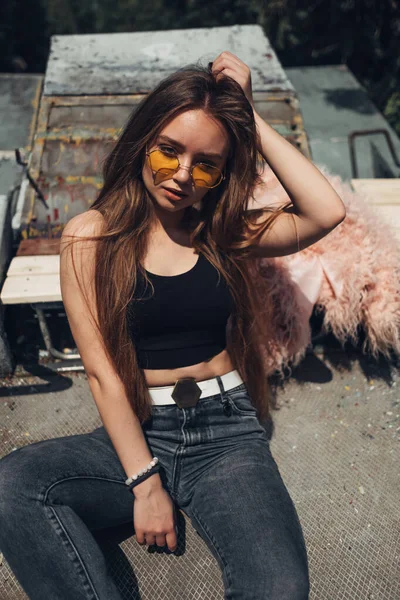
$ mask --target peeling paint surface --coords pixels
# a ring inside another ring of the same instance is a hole
[[[43,75],[15,74],[0,74],[0,150],[12,150],[15,148],[23,148],[30,149],[36,124],[36,120],[39,107],[39,103],[43,80]]]
[[[112,34],[53,36],[30,163],[30,173],[42,192],[48,207],[39,199],[31,186],[27,186],[20,222],[22,238],[47,237],[60,237],[64,225],[74,216],[88,210],[102,186],[102,168],[104,161],[136,106],[160,81],[186,64],[199,62],[205,64],[227,49],[239,56],[251,67],[254,103],[257,112],[282,135],[309,158],[310,154],[296,92],[259,25]]]
[[[235,26],[126,33],[74,35],[53,36],[46,74],[44,95],[149,93],[161,80],[186,64],[200,62],[205,66],[224,50],[234,53],[251,68],[253,91],[272,91],[276,89],[294,90],[260,25],[235,25]]]

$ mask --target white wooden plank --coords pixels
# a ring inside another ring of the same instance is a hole
[[[0,297],[3,304],[21,304],[35,302],[43,302],[62,301],[59,274],[43,274],[45,275],[21,276],[7,277],[1,291]]]
[[[400,243],[400,178],[390,178],[386,179],[378,178],[376,179],[351,179],[351,185],[356,192],[364,196],[366,200],[371,206],[379,217],[388,224],[388,227]]]
[[[394,205],[387,205],[383,204],[378,206],[373,204],[373,208],[376,213],[384,219],[394,228],[400,228],[400,202],[398,206]]]
[[[32,275],[42,275],[59,274],[60,254],[55,255],[46,255],[24,256],[17,256],[13,258],[8,268],[7,277],[17,276],[18,277],[25,275],[25,276]]]
[[[368,202],[375,204],[393,204],[400,205],[400,178],[378,179],[352,179],[351,184],[353,188],[357,193],[364,194],[368,197]]]

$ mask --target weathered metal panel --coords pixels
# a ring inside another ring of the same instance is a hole
[[[9,74],[0,74],[0,150],[11,150],[15,148],[24,148],[29,149],[32,143],[36,122],[43,79],[43,75]]]
[[[109,94],[147,93],[163,79],[186,64],[200,62],[205,65],[223,51],[227,50],[237,55],[251,68],[254,91],[294,90],[260,25],[235,25],[235,26],[126,33],[52,36],[50,54],[46,72],[44,95]]]
[[[102,184],[102,164],[136,105],[159,81],[189,62],[204,61],[208,52],[210,61],[224,49],[234,52],[250,66],[252,73],[253,92],[256,109],[265,120],[309,158],[310,153],[296,94],[260,26],[236,26],[209,29],[177,30],[171,31],[53,37],[34,145],[30,162],[30,172],[44,195],[48,208],[39,200],[31,187],[27,188],[20,226],[23,238],[60,236],[63,225],[72,217],[88,209],[96,197]],[[128,78],[128,69],[134,76]]]
[[[48,127],[52,132],[58,132],[72,128],[74,130],[81,129],[85,131],[94,129],[98,131],[121,128],[132,112],[133,102],[123,105],[106,104],[98,105],[89,105],[85,106],[79,105],[74,106],[69,105],[67,106],[61,105],[53,107],[49,116]]]
[[[5,195],[9,194],[19,183],[21,178],[22,173],[22,169],[16,162],[14,153],[7,153],[7,156],[3,157],[0,151],[0,195],[4,194]]]
[[[39,235],[59,235],[63,225],[72,217],[88,209],[102,186],[102,166],[104,159],[113,146],[120,131],[138,100],[137,96],[133,97],[130,105],[125,98],[123,104],[115,103],[115,97],[102,97],[103,104],[90,104],[96,97],[87,96],[74,99],[76,104],[64,106],[57,104],[50,98],[44,98],[30,166],[30,172],[37,182],[49,206],[49,210],[37,199],[32,188],[28,188],[22,222],[22,231],[24,238]],[[307,139],[303,127],[297,100],[292,97],[271,97],[271,102],[263,95],[255,94],[255,102],[260,114],[294,145],[309,157]]]
[[[41,181],[48,179],[59,178],[73,182],[75,177],[87,177],[100,175],[100,168],[107,151],[111,150],[110,140],[105,139],[95,140],[96,139],[82,141],[75,138],[68,141],[62,139],[45,140],[41,166]]]
[[[73,217],[89,209],[92,203],[95,199],[102,185],[101,181],[97,182],[95,180],[71,182],[60,178],[56,183],[46,182],[40,186],[50,207],[49,211],[41,202],[35,202],[34,216],[30,221],[31,229],[29,238],[37,230],[38,235],[41,229],[46,236],[51,230],[53,235],[61,231],[63,226]]]
[[[331,66],[303,67],[288,68],[286,70],[297,91],[307,132],[310,138],[310,144],[314,161],[326,165],[333,172],[348,180],[352,177],[348,139],[348,135],[355,130],[387,128],[399,158],[400,156],[400,140],[384,116],[373,103],[367,92],[346,65],[333,65]],[[393,161],[388,147],[383,136],[358,138],[356,143],[359,177],[364,178],[398,177],[400,173]]]

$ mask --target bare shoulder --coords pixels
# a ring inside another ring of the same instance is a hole
[[[105,222],[103,215],[98,211],[94,209],[90,209],[82,213],[81,213],[70,219],[63,229],[62,236],[70,235],[81,236],[83,237],[93,235],[98,235],[103,229]]]
[[[60,274],[62,291],[65,291],[66,283],[70,284],[76,279],[90,281],[94,280],[96,264],[96,240],[91,239],[92,236],[96,236],[102,233],[104,223],[104,219],[100,212],[91,209],[71,218],[65,226],[63,230],[60,242]]]
[[[96,243],[90,240],[86,242],[84,238],[100,234],[103,216],[97,211],[89,210],[72,218],[65,226],[60,243],[60,283],[62,299],[72,334],[78,348],[86,373],[99,375],[104,372],[109,374],[111,368],[104,353],[101,334],[98,329],[98,319],[95,286],[96,257],[95,255]]]
[[[80,258],[82,263],[89,261],[94,257],[96,246],[96,240],[92,240],[90,236],[96,236],[102,233],[105,221],[104,218],[99,211],[90,209],[70,219],[63,229],[60,244],[60,256],[61,266],[68,265],[72,255]]]

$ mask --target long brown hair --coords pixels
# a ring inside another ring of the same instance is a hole
[[[131,406],[141,423],[151,416],[151,400],[143,372],[138,365],[134,343],[130,337],[126,316],[129,302],[133,300],[138,272],[151,284],[142,265],[147,250],[148,234],[155,217],[153,204],[142,179],[146,147],[151,145],[163,128],[174,118],[184,111],[201,109],[225,127],[230,141],[230,149],[225,168],[226,178],[219,186],[208,191],[199,208],[186,207],[182,222],[190,233],[191,246],[204,254],[226,280],[236,304],[227,328],[227,344],[233,364],[246,384],[261,420],[270,417],[270,394],[260,344],[266,344],[270,311],[265,299],[256,296],[252,283],[252,272],[257,259],[251,256],[251,250],[258,238],[290,203],[278,209],[247,209],[254,187],[261,182],[258,167],[257,134],[253,111],[239,84],[228,76],[215,77],[211,70],[199,65],[189,65],[166,78],[135,107],[116,144],[104,162],[103,173],[104,185],[90,208],[102,213],[104,225],[100,235],[84,238],[96,241],[95,289],[97,317],[94,321],[100,332],[104,348],[122,382]],[[263,213],[267,218],[260,224],[254,223]]]

